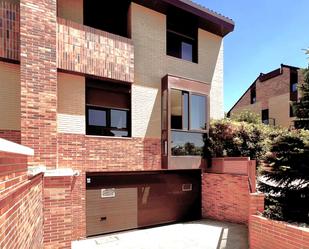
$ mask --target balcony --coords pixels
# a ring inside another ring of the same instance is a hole
[[[57,62],[58,68],[67,71],[97,76],[110,79],[133,83],[134,79],[134,50],[132,42],[130,39],[99,30],[90,27],[75,23],[66,19],[58,18],[57,35],[58,35],[57,44]]]
[[[20,47],[19,40],[20,42],[19,33],[19,5],[14,4],[5,2],[0,2],[0,58],[9,61],[18,62],[20,59]]]

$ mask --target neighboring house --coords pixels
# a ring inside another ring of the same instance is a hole
[[[25,0],[15,0],[7,3],[0,2],[0,68],[0,130],[0,136],[33,148],[35,152],[31,165],[44,166],[55,175],[68,175],[71,169],[79,172],[69,189],[73,192],[72,205],[72,240],[91,235],[197,217],[200,212],[200,169],[203,163],[201,156],[204,136],[208,129],[210,117],[219,118],[223,116],[223,38],[234,29],[234,22],[227,18],[187,0],[126,1],[56,0],[49,1]],[[45,226],[51,225],[46,220],[52,219],[53,211],[45,208]],[[104,210],[97,212],[97,207],[103,203]],[[179,169],[175,171],[162,171],[162,169]],[[180,185],[182,192],[177,190]]]
[[[281,67],[275,70],[265,74],[261,73],[248,89],[228,112],[228,117],[246,110],[256,113],[260,115],[263,123],[272,125],[276,125],[289,128],[293,126],[294,114],[291,105],[292,101],[296,101],[298,98],[297,84],[303,81],[303,76],[299,68],[281,64]]]

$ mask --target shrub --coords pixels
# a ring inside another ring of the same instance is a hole
[[[231,119],[238,122],[244,122],[254,124],[261,124],[261,116],[253,112],[251,112],[247,110],[246,110],[236,114],[232,114]]]
[[[271,218],[281,220],[290,221],[305,222],[309,223],[309,140],[309,132],[304,130],[297,130],[281,134],[276,137],[271,144],[269,152],[266,155],[265,163],[267,163],[269,167],[265,167],[262,172],[262,178],[259,184],[259,190],[266,194],[266,206],[265,215]]]
[[[205,140],[205,150],[204,154],[206,158],[213,157],[224,157],[222,156],[239,157],[237,156],[249,157],[253,159],[261,159],[264,153],[264,146],[265,134],[266,126],[262,124],[257,124],[244,122],[240,122],[229,119],[225,119],[221,120],[211,121],[209,132],[209,136]]]

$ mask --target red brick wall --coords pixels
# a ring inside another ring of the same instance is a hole
[[[21,62],[20,66],[21,74],[21,140],[22,144],[35,149],[34,164],[43,164],[53,168],[56,164],[57,122],[56,118],[57,110],[57,76],[56,53],[56,13],[57,7],[56,0],[44,0],[40,1],[34,0],[20,0],[20,34]]]
[[[309,249],[309,228],[302,228],[298,227],[282,222],[275,221],[264,218],[256,215],[252,215],[250,220],[249,227],[249,237],[250,249]]]
[[[61,167],[71,167],[75,169],[86,171],[119,171],[142,170],[157,170],[161,169],[161,139],[141,138],[109,138],[70,134],[58,133],[58,165]]]
[[[73,220],[72,211],[73,207],[72,206],[72,191],[73,177],[44,177],[44,244],[44,248],[71,248],[72,232],[73,229],[72,224]],[[74,219],[80,219],[77,215]]]
[[[238,175],[220,174],[204,173],[202,176],[202,216],[205,218],[209,218],[219,220],[232,222],[239,223],[247,223],[249,216],[249,197],[248,176]]]
[[[89,27],[67,20],[58,17],[58,39],[57,43],[58,63],[58,67],[65,70],[92,75],[134,83],[134,49],[131,38],[130,39]]]
[[[21,142],[21,132],[16,130],[0,130],[0,138],[1,138],[20,144]]]
[[[41,249],[43,244],[43,222],[42,187],[42,175],[38,175],[32,179],[28,179],[27,174],[27,157],[15,154],[0,152],[0,169],[1,173],[0,180],[0,248],[16,248],[21,249],[26,248]]]

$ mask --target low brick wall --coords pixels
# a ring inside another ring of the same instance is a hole
[[[44,243],[44,248],[71,248],[71,244],[73,227],[72,222],[73,222],[72,211],[73,206],[72,205],[72,189],[73,177],[69,176],[62,176],[60,177],[44,177]],[[79,220],[79,217],[75,217],[75,219]]]
[[[16,130],[0,130],[0,138],[1,138],[20,144],[21,142],[21,132]]]
[[[0,239],[0,248],[16,248],[21,249],[25,248],[40,249],[43,247],[43,215],[42,192],[42,173],[32,178],[28,178],[27,173],[27,156],[15,153],[11,153],[2,151],[0,153]],[[6,147],[7,143],[2,140],[0,140],[2,147]],[[10,150],[15,146],[11,144],[13,143],[9,144]]]
[[[247,223],[249,216],[249,193],[248,176],[241,175],[219,174],[207,173],[202,174],[202,214],[203,218],[209,218],[222,221],[226,221],[238,223]]]
[[[272,220],[259,216],[255,215],[251,215],[250,219],[249,228],[249,237],[250,249],[309,249],[309,228],[303,228],[291,225],[287,223]]]

